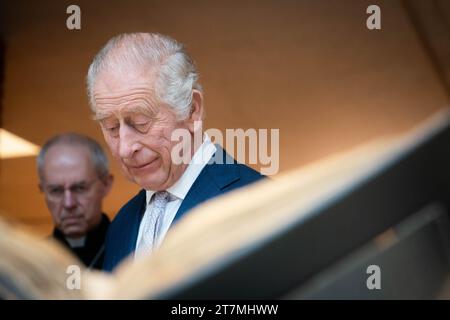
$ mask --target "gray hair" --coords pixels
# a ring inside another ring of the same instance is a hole
[[[54,136],[50,139],[44,144],[39,153],[37,159],[37,168],[40,179],[43,180],[43,174],[44,160],[46,154],[50,148],[56,145],[61,145],[80,146],[85,147],[88,149],[92,163],[99,178],[104,180],[109,174],[109,164],[108,159],[102,148],[98,142],[91,138],[87,136],[75,133],[65,133]]]
[[[158,100],[171,106],[180,119],[186,118],[189,114],[192,102],[192,89],[202,92],[202,88],[198,81],[199,74],[192,58],[186,51],[184,45],[167,36],[153,33],[132,33],[130,34],[121,34],[109,40],[95,57],[89,68],[87,79],[87,89],[91,109],[95,114],[95,101],[93,95],[93,88],[98,74],[103,71],[113,71],[123,75],[133,70],[148,70],[149,76],[156,76],[154,91]]]

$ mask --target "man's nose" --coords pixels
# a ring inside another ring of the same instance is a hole
[[[131,159],[136,152],[140,149],[140,145],[136,137],[136,134],[132,132],[132,130],[126,126],[121,126],[119,130],[119,154],[120,158],[125,159]]]
[[[75,207],[76,203],[76,200],[74,195],[71,190],[65,190],[64,193],[63,203],[64,207],[69,209]]]

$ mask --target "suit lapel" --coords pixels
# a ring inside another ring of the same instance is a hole
[[[202,170],[183,201],[174,219],[173,224],[177,222],[185,213],[197,205],[209,199],[217,196],[222,193],[227,186],[240,179],[239,173],[236,167],[232,164],[224,164],[227,163],[232,163],[233,160],[220,146],[216,145],[217,151],[215,152],[223,152],[223,164],[210,163]],[[224,162],[227,160],[232,162]]]
[[[128,241],[124,241],[124,246],[123,250],[125,251],[125,255],[127,255],[134,252],[136,247],[136,243],[138,235],[140,223],[142,219],[143,214],[145,210],[146,198],[146,194],[145,190],[141,190],[141,191],[135,204],[130,209],[128,213],[130,216],[129,223],[127,226],[127,231],[126,231],[129,236],[127,237]]]

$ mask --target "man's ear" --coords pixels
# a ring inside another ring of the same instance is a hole
[[[44,192],[44,190],[41,182],[39,182],[38,187],[40,191],[40,192]]]
[[[114,176],[110,174],[102,181],[104,183],[105,187],[103,193],[103,197],[107,196],[109,193],[112,187],[114,179]]]
[[[190,113],[188,120],[188,128],[191,133],[195,132],[194,131],[194,122],[203,120],[203,112],[204,114],[203,105],[203,96],[201,92],[195,89],[193,89],[192,96],[192,103]]]

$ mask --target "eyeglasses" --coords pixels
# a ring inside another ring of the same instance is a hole
[[[90,194],[92,190],[93,185],[100,180],[96,179],[90,182],[83,181],[72,185],[67,188],[61,185],[49,185],[44,187],[43,190],[49,200],[56,202],[62,200],[67,190],[72,194],[77,197],[84,197]]]

